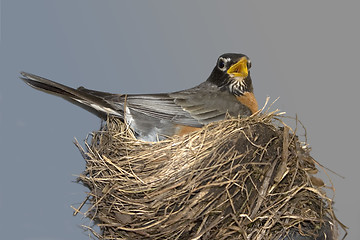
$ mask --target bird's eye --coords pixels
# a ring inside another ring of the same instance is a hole
[[[251,67],[251,62],[248,58],[247,64],[247,68],[250,69]]]
[[[218,67],[221,71],[225,71],[226,69],[226,59],[222,58],[219,58],[217,66],[218,66]]]

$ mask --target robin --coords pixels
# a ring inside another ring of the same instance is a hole
[[[236,117],[248,116],[254,113],[258,110],[258,105],[254,96],[252,82],[250,75],[251,62],[247,56],[242,54],[228,53],[220,56],[212,72],[206,81],[195,87],[189,89],[171,93],[149,94],[115,94],[91,90],[81,87],[75,89],[32,74],[21,72],[22,78],[28,85],[34,88],[63,98],[95,114],[105,120],[109,114],[114,116],[127,123],[129,127],[133,130],[137,138],[146,141],[158,141],[174,135],[182,135],[199,129],[206,124],[223,119],[227,113]]]

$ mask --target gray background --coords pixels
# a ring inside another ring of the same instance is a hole
[[[80,216],[73,217],[70,205],[77,206],[84,200],[86,188],[73,182],[84,169],[84,162],[72,142],[74,136],[83,141],[88,132],[99,129],[100,120],[89,113],[60,99],[31,89],[18,79],[19,71],[28,71],[74,87],[82,85],[94,89],[120,93],[149,93],[174,91],[191,87],[205,80],[214,66],[218,56],[225,52],[240,52],[249,55],[253,63],[252,74],[256,96],[260,105],[264,104],[266,97],[270,96],[272,101],[281,96],[274,106],[293,117],[296,113],[307,129],[309,142],[313,148],[312,156],[327,167],[344,176],[345,180],[329,173],[336,188],[335,211],[339,219],[350,227],[348,239],[360,239],[359,185],[360,181],[358,151],[359,147],[359,62],[360,25],[359,5],[343,1],[299,1],[293,4],[286,1],[265,1],[261,3],[246,1],[115,1],[63,0],[59,1],[37,0],[28,1],[2,0],[1,5],[0,68],[0,239],[90,239],[79,226],[90,222]]]

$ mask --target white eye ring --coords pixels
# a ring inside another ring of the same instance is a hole
[[[218,60],[217,66],[221,71],[225,71],[226,69],[228,60],[222,57],[221,56]]]
[[[251,63],[250,59],[248,59],[247,64],[247,68],[250,69],[251,67]]]

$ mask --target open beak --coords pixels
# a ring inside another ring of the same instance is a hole
[[[231,66],[227,71],[228,74],[233,77],[240,77],[244,78],[248,76],[248,60],[246,57],[242,57],[239,61]]]

